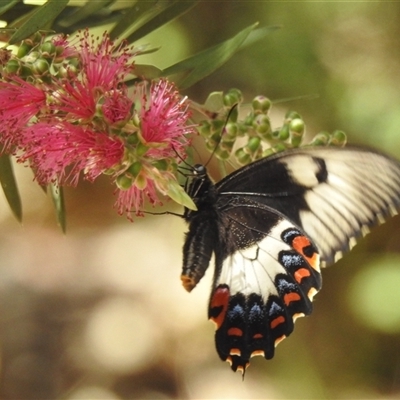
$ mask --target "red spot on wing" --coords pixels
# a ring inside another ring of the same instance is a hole
[[[291,292],[284,295],[283,298],[285,305],[289,305],[291,302],[300,300],[301,298],[301,297],[298,293],[294,292]]]
[[[228,307],[229,300],[230,294],[229,288],[225,286],[221,286],[216,288],[210,302],[210,308],[213,315],[209,319],[216,324],[216,329],[219,329],[222,325],[224,321]]]
[[[262,339],[263,338],[263,334],[259,333],[253,335],[253,339]]]
[[[236,327],[233,327],[228,329],[227,334],[230,336],[243,336],[243,331],[240,329]]]
[[[276,319],[271,320],[270,325],[272,329],[273,329],[280,324],[285,322],[285,318],[283,316],[279,316],[279,317],[274,318]]]
[[[305,268],[299,268],[299,269],[295,271],[294,275],[296,282],[300,284],[303,279],[310,276],[311,274],[309,270]]]

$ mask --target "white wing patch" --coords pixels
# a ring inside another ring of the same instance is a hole
[[[278,255],[281,250],[291,250],[290,246],[283,242],[280,236],[284,230],[294,226],[289,221],[281,220],[262,241],[255,245],[253,245],[244,250],[238,251],[224,260],[219,277],[216,284],[229,284],[231,296],[239,292],[248,295],[254,293],[258,293],[266,301],[271,294],[278,295],[274,282],[275,276],[280,273],[287,273],[285,269],[278,261]]]
[[[286,166],[288,172],[295,183],[299,184],[304,187],[313,187],[318,185],[317,173],[319,172],[320,168],[317,162],[311,157],[307,155],[298,154],[293,156],[287,161],[284,158],[282,161]]]
[[[354,150],[347,150],[339,151],[334,148],[323,148],[312,153],[306,154],[298,154],[282,160],[294,182],[303,186],[306,190],[304,197],[309,209],[300,211],[300,221],[305,233],[311,237],[319,249],[322,259],[329,264],[340,258],[343,252],[351,249],[356,243],[357,237],[366,235],[369,231],[369,226],[384,223],[386,215],[396,215],[400,200],[399,196],[400,176],[398,167],[389,159],[379,154]],[[314,158],[319,157],[324,160],[327,179],[323,182],[318,182],[317,176],[321,171],[321,166]]]

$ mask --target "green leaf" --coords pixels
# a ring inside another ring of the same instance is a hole
[[[278,25],[271,25],[273,26],[261,27],[263,28],[258,28],[252,31],[242,44],[241,49],[242,49],[251,45],[260,40],[265,38],[268,35],[282,28],[282,26]]]
[[[1,0],[0,5],[0,15],[4,13],[10,9],[15,5],[21,1],[19,0]]]
[[[183,206],[192,210],[197,210],[197,208],[195,204],[191,198],[185,191],[181,185],[176,181],[170,180],[167,184],[167,196],[169,197],[177,203]]]
[[[158,14],[161,6],[157,5],[158,0],[137,0],[133,6],[126,10],[123,16],[114,27],[111,31],[110,34],[111,39],[115,39],[122,36],[125,31],[132,30],[137,26],[144,23],[145,20],[149,20],[152,16]]]
[[[111,4],[116,2],[116,0],[97,0],[95,1],[87,1],[82,7],[78,7],[74,13],[59,21],[60,26],[65,27],[69,27],[82,21],[99,11],[107,7]]]
[[[55,184],[50,184],[49,186],[50,192],[53,202],[55,208],[57,221],[64,234],[66,231],[66,214],[64,198],[63,187],[59,186]]]
[[[248,27],[237,34],[233,37],[217,45],[207,49],[173,65],[167,68],[163,72],[163,76],[167,76],[179,73],[183,74],[183,76],[174,80],[181,90],[187,88],[210,74],[223,64],[237,51],[244,41],[256,27],[259,24],[257,23]]]
[[[185,13],[195,5],[199,0],[188,0],[182,1],[178,0],[164,8],[163,8],[155,15],[148,21],[148,17],[143,24],[135,30],[132,34],[127,37],[127,41],[131,43],[141,38],[174,19]]]
[[[0,155],[0,182],[4,192],[7,201],[14,215],[20,223],[22,220],[22,208],[21,201],[19,193],[14,174],[10,156],[6,154]]]
[[[8,44],[13,44],[17,43],[43,28],[47,27],[48,23],[52,22],[62,11],[68,4],[69,0],[48,0],[44,5],[39,7],[35,12],[31,14],[29,18],[23,22],[19,28],[11,38]]]

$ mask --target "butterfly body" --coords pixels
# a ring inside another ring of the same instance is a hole
[[[209,317],[216,325],[216,348],[221,359],[230,363],[233,370],[245,371],[252,356],[261,355],[268,359],[273,358],[275,346],[293,331],[295,319],[312,313],[312,299],[321,287],[320,266],[330,265],[342,254],[350,249],[359,237],[365,235],[370,227],[395,214],[400,205],[400,163],[375,151],[351,147],[343,149],[328,147],[324,148],[305,148],[289,150],[255,162],[239,169],[215,184],[211,181],[204,166],[194,166],[194,176],[187,190],[197,207],[197,211],[185,210],[184,218],[190,226],[185,241],[182,280],[186,290],[192,290],[204,274],[214,253],[215,259],[215,273],[209,307]]]

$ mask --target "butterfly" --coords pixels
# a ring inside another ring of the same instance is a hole
[[[193,167],[193,175],[186,187],[187,192],[197,206],[197,211],[185,209],[183,217],[189,226],[183,249],[183,266],[181,278],[184,288],[191,292],[203,276],[214,254],[215,269],[208,311],[209,318],[216,326],[215,340],[217,352],[222,360],[229,362],[233,371],[240,371],[243,376],[252,356],[273,357],[276,345],[293,332],[295,319],[312,313],[312,299],[321,288],[321,268],[333,264],[375,225],[396,214],[400,206],[400,162],[374,150],[358,147],[307,147],[291,149],[254,162],[237,170],[215,184],[210,179],[205,166],[198,164]]]

